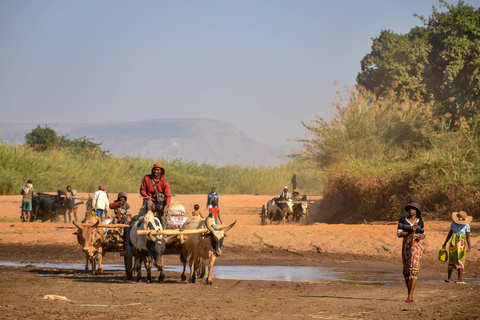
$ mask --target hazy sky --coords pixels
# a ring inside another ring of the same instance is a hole
[[[429,16],[433,5],[439,7],[438,0],[382,0],[310,1],[302,0],[280,1],[276,0],[206,1],[76,1],[0,0],[0,122],[17,123],[109,122],[132,121],[161,118],[204,117],[228,122],[258,141],[281,144],[288,138],[302,137],[304,133],[301,121],[309,122],[317,114],[326,118],[332,113],[337,91],[354,84],[361,60],[371,49],[371,37],[377,37],[381,30],[389,29],[397,33],[405,33],[421,23],[413,14]],[[478,0],[464,1],[478,8]]]

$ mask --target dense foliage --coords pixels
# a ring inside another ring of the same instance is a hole
[[[465,4],[461,1],[455,6],[440,0],[440,7],[447,9],[442,12],[435,8],[429,18],[419,17],[425,26],[412,28],[408,34],[396,34],[389,30],[382,31],[378,37],[373,39],[372,51],[361,60],[361,70],[357,78],[357,83],[378,96],[390,96],[393,92],[400,100],[404,98],[426,104],[433,101],[432,110],[435,116],[439,117],[447,114],[451,115],[451,126],[457,127],[462,117],[469,119],[480,111],[480,9]]]
[[[333,117],[327,121],[319,117],[305,125],[310,135],[301,141],[305,147],[295,158],[313,160],[324,173],[324,199],[321,210],[328,212],[335,218],[330,221],[361,222],[368,220],[397,219],[404,214],[405,204],[414,197],[422,202],[423,218],[450,219],[452,212],[464,210],[478,218],[480,210],[480,170],[477,165],[480,161],[480,10],[466,5],[461,1],[455,6],[439,1],[446,10],[440,13],[435,7],[429,19],[421,18],[425,26],[412,28],[409,33],[404,35],[385,30],[373,41],[372,50],[361,62],[362,69],[357,78],[357,86],[338,101]]]

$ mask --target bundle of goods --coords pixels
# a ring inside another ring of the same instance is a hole
[[[182,227],[188,218],[188,217],[185,216],[185,210],[184,206],[179,203],[172,201],[168,210],[167,215],[166,224],[167,224],[166,228],[169,229],[178,229]]]

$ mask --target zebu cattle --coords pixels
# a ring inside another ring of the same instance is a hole
[[[191,218],[187,220],[183,227],[183,230],[200,229],[207,229],[209,233],[199,234],[179,235],[182,246],[182,250],[180,255],[180,259],[183,264],[182,280],[186,280],[186,264],[188,255],[190,254],[189,264],[190,268],[190,275],[189,280],[192,284],[196,282],[196,274],[203,260],[208,260],[208,276],[206,282],[208,284],[212,284],[212,272],[215,258],[220,256],[222,253],[222,244],[227,231],[235,225],[236,221],[222,229],[215,229],[213,226],[215,225],[215,221],[212,217],[208,216],[205,220],[200,218]]]
[[[54,217],[53,221],[57,221],[59,215],[64,215],[64,222],[67,223],[67,218],[66,216],[67,210],[73,210],[75,207],[74,198],[67,199],[66,195],[63,191],[59,190],[58,195],[54,195],[42,193],[38,193],[32,200],[32,213],[33,215],[32,220],[36,222],[39,217],[39,213],[42,213],[44,216],[50,213],[54,213]],[[69,216],[69,222],[71,222],[71,216]]]
[[[307,200],[305,195],[301,200],[293,200],[293,221],[295,222],[299,222],[299,221],[302,216],[305,216],[306,220],[306,224],[308,225],[308,206],[309,202]]]
[[[286,200],[280,197],[270,199],[267,203],[267,209],[266,213],[268,218],[270,219],[270,224],[273,221],[278,221],[283,220],[283,223],[286,224],[286,220],[293,212],[293,203],[292,199]]]
[[[141,266],[143,262],[147,271],[147,283],[152,283],[151,270],[152,265],[155,265],[160,272],[158,282],[163,282],[165,277],[164,272],[164,266],[163,255],[165,251],[165,240],[163,239],[163,235],[154,235],[150,234],[146,235],[138,235],[137,230],[150,230],[154,231],[163,230],[159,219],[155,217],[153,212],[149,210],[138,222],[135,222],[131,228],[130,235],[130,240],[134,248],[135,262],[135,266],[137,273],[137,282],[141,280]]]
[[[73,234],[77,235],[77,240],[86,256],[86,261],[85,272],[87,273],[89,270],[89,261],[92,267],[92,274],[103,274],[103,269],[102,264],[104,237],[103,228],[97,227],[101,222],[99,218],[93,218],[87,221],[94,225],[88,227],[86,226],[82,226],[73,221],[73,224],[79,229]],[[96,267],[98,261],[98,272]]]

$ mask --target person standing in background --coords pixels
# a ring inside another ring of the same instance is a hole
[[[21,217],[20,217],[22,222],[29,222],[32,218],[32,200],[34,196],[34,189],[32,180],[28,180],[25,186],[22,188],[21,195],[23,195],[22,200],[22,208]]]
[[[95,192],[93,197],[92,204],[97,216],[103,221],[103,220],[107,218],[106,215],[108,211],[109,206],[109,202],[107,194],[104,190],[104,186],[103,185],[99,185],[99,190]],[[105,216],[104,218],[104,214],[105,212]]]
[[[292,189],[295,190],[297,187],[296,174],[293,174],[293,176],[291,180],[292,185]]]
[[[69,185],[66,187],[67,191],[67,199],[72,198],[74,199],[74,209],[72,210],[68,210],[67,213],[69,217],[69,220],[71,220],[71,214],[73,211],[74,217],[74,221],[78,221],[77,215],[79,207],[82,202],[80,201],[76,190],[73,190],[71,186]]]
[[[207,206],[205,207],[210,208],[215,207],[218,208],[219,206],[218,201],[219,203],[219,198],[217,193],[216,192],[216,188],[214,187],[212,187],[210,192],[207,197]],[[216,201],[216,205],[214,207],[213,202],[214,200]]]

